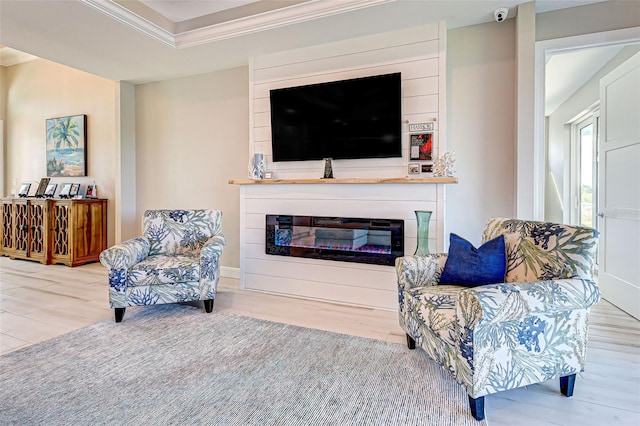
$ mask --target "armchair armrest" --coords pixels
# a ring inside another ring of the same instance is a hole
[[[219,261],[223,248],[226,243],[226,238],[221,234],[217,234],[208,239],[201,249],[200,256],[200,292],[202,300],[212,300],[215,296],[220,270]]]
[[[523,321],[527,316],[539,314],[558,314],[569,311],[589,308],[598,302],[601,296],[598,286],[594,281],[581,278],[571,278],[567,279],[530,282],[509,283],[480,286],[460,291],[458,302],[457,315],[462,324],[471,329],[480,322],[484,324],[493,324],[510,320]]]
[[[447,258],[447,253],[432,254],[415,256],[413,255],[400,257],[396,258],[395,265],[397,276],[397,282],[399,287],[405,290],[418,287],[437,285],[439,280]]]
[[[125,271],[148,256],[150,248],[150,244],[149,240],[143,237],[136,237],[136,238],[124,241],[105,250],[100,255],[100,262],[111,271],[112,270],[120,270],[124,269]]]
[[[220,257],[223,249],[226,244],[226,239],[223,234],[219,234],[213,236],[207,240],[201,249],[200,255],[201,259],[201,263],[203,258]]]

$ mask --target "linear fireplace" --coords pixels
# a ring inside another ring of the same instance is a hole
[[[395,258],[404,255],[404,221],[395,219],[354,218],[314,216],[266,215],[266,254],[353,262],[394,266]]]

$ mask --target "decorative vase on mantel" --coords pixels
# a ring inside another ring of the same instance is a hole
[[[422,211],[416,210],[415,213],[417,221],[417,241],[416,250],[414,255],[424,255],[429,254],[429,224],[432,213],[431,211]]]
[[[266,170],[266,165],[263,153],[255,153],[252,160],[249,161],[248,172],[249,170],[249,178],[252,179],[260,180],[264,178],[264,174]]]

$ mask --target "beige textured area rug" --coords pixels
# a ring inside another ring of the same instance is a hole
[[[159,305],[128,312],[123,322],[105,321],[0,357],[0,424],[5,425],[199,425],[478,425],[469,413],[466,394],[441,367],[420,350],[411,351],[402,345],[214,312],[206,315],[201,309],[188,305]]]

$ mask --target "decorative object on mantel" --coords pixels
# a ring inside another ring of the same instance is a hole
[[[429,224],[432,213],[431,211],[422,211],[416,210],[415,213],[417,221],[417,240],[416,249],[414,255],[424,255],[429,254],[429,249],[428,245],[429,241]]]
[[[414,134],[410,135],[410,160],[425,160],[429,161],[432,160],[433,132],[428,132],[430,133]]]
[[[332,158],[324,158],[325,164],[324,169],[324,173],[323,178],[326,179],[332,179],[334,178],[333,173],[332,162]]]
[[[455,172],[454,166],[455,162],[455,152],[446,152],[441,156],[436,159],[433,164],[433,177],[449,177],[454,176]]]
[[[412,132],[434,131],[434,124],[433,122],[430,122],[426,123],[417,123],[409,124],[409,131]]]
[[[248,169],[249,173],[249,179],[264,179],[264,174],[266,170],[266,164],[263,153],[255,153],[252,159],[249,163]]]

